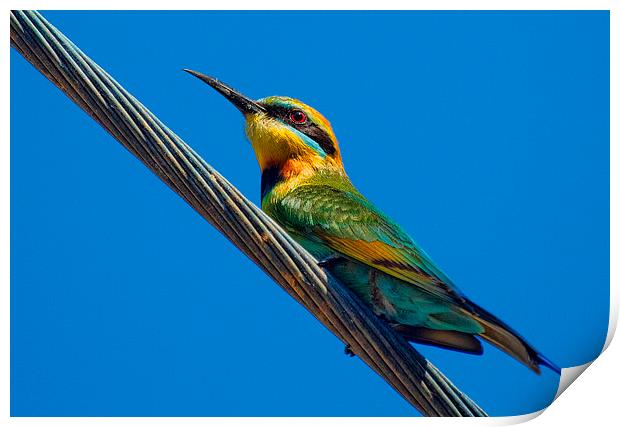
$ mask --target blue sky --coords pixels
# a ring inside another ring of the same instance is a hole
[[[609,300],[609,18],[608,12],[331,12],[44,12],[47,17],[257,204],[260,176],[238,112],[218,94],[180,69],[189,68],[213,75],[252,97],[287,94],[314,106],[331,120],[340,142],[347,171],[361,192],[403,225],[469,297],[506,321],[561,367],[582,364],[597,356],[606,336]],[[357,358],[346,357],[339,341],[27,63],[15,51],[11,51],[11,415],[417,415],[413,409]],[[539,377],[489,345],[481,358],[418,345],[419,350],[492,415],[513,415],[542,409],[554,396],[558,377],[546,369]]]

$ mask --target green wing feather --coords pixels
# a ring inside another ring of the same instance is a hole
[[[447,277],[399,226],[384,215],[352,187],[344,188],[322,185],[301,185],[280,198],[267,198],[263,207],[267,213],[292,233],[300,235],[305,239],[323,244],[335,251],[423,289],[433,295],[449,302],[464,302],[459,293]]]
[[[558,373],[560,369],[539,353],[517,333],[499,319],[466,298],[456,288],[449,279],[398,225],[380,212],[347,181],[339,181],[335,184],[322,182],[301,185],[278,198],[273,192],[263,200],[263,209],[290,232],[311,246],[323,247],[381,271],[399,280],[393,282],[399,286],[408,283],[438,299],[457,311],[443,313],[439,316],[453,316],[443,321],[456,326],[454,330],[477,334],[537,372],[540,364],[546,365]],[[438,342],[466,351],[470,348],[455,340],[453,335],[446,337],[441,335]],[[396,289],[390,296],[396,300],[400,292]],[[473,320],[467,323],[461,313]],[[431,313],[436,319],[438,313]]]

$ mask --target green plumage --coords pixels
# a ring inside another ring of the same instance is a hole
[[[289,181],[281,179],[264,192],[262,203],[264,211],[286,229],[288,233],[319,260],[327,260],[322,264],[338,279],[347,286],[408,340],[480,355],[483,349],[476,337],[481,337],[514,357],[536,372],[540,372],[539,365],[544,364],[559,373],[558,368],[526,342],[521,336],[499,319],[465,297],[402,228],[383,214],[356,190],[342,171],[325,169],[315,171],[304,180]]]
[[[484,331],[481,325],[458,309],[465,304],[459,293],[451,287],[448,279],[432,262],[429,258],[400,227],[380,212],[358,192],[343,174],[323,172],[315,175],[300,185],[286,192],[284,184],[277,184],[263,199],[263,210],[280,224],[303,246],[319,259],[340,258],[328,265],[329,271],[353,290],[378,313],[395,323],[434,329],[451,330],[475,334]],[[344,242],[348,245],[378,242],[383,244],[382,258],[355,259],[352,254],[340,251],[333,241]],[[390,266],[403,258],[412,264],[406,268],[419,272],[425,280],[414,283],[408,282],[373,267],[373,261]]]

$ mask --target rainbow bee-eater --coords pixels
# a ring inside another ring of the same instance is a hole
[[[328,120],[315,109],[293,98],[275,95],[254,101],[216,79],[191,70],[185,70],[208,84],[231,102],[244,116],[246,134],[253,148],[262,174],[260,194],[262,209],[318,260],[320,264],[361,298],[377,314],[408,340],[473,354],[483,354],[479,337],[494,345],[539,374],[541,364],[559,373],[560,369],[542,355],[505,323],[467,298],[401,227],[381,212],[356,189],[345,172],[337,140]]]

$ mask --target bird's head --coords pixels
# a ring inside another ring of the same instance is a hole
[[[327,168],[344,172],[338,143],[330,124],[318,111],[296,99],[278,96],[272,96],[257,100],[252,100],[216,79],[191,70],[184,70],[205,82],[225,97],[244,115],[246,122],[246,134],[252,145],[261,170],[278,169],[279,173],[293,175]]]

